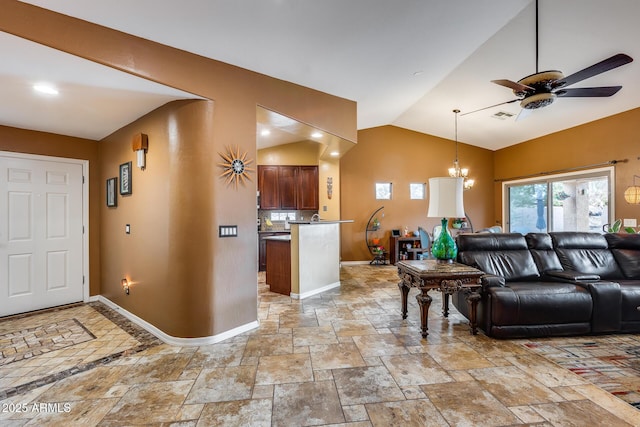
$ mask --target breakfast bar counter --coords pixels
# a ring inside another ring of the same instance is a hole
[[[340,230],[341,224],[354,222],[350,220],[322,220],[318,221],[290,221],[291,236],[274,236],[265,238],[267,245],[267,266],[266,277],[272,291],[287,294],[280,281],[283,276],[283,270],[290,270],[290,285],[289,294],[292,298],[303,299],[327,290],[340,286]],[[289,261],[283,253],[283,244],[289,244]],[[269,280],[277,282],[272,284]]]

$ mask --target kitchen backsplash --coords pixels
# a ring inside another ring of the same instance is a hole
[[[318,213],[318,211],[298,210],[266,210],[258,209],[258,217],[260,226],[259,231],[285,231],[285,218],[288,213],[290,220],[296,220],[300,221],[305,220],[310,220],[313,215]],[[265,221],[266,218],[269,221]]]

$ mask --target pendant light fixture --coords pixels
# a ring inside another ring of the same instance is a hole
[[[460,168],[458,158],[458,115],[461,111],[458,109],[454,109],[453,111],[455,115],[455,147],[456,151],[454,163],[452,167],[448,169],[449,176],[453,178],[463,178],[463,186],[464,190],[470,189],[474,184],[474,180],[467,177],[469,172],[468,168]]]
[[[633,179],[633,185],[628,187],[627,188],[624,193],[624,197],[626,202],[630,204],[640,204],[640,186],[636,185],[636,179],[640,177],[640,176],[634,174]]]

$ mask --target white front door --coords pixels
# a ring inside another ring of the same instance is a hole
[[[57,159],[53,161],[0,155],[0,317],[74,302],[83,301],[83,164]]]

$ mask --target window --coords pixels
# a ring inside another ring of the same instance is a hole
[[[390,200],[391,198],[392,183],[376,183],[375,185],[376,199]]]
[[[608,224],[613,216],[613,168],[609,167],[590,171],[549,176],[541,178],[503,183],[503,197],[505,208],[505,230],[525,234],[531,232],[566,231],[602,231],[604,225]]]
[[[288,216],[288,219],[293,221],[296,220],[296,213],[294,212],[271,212],[270,215],[270,220],[275,221],[284,221]]]
[[[425,183],[411,183],[409,184],[410,188],[410,199],[414,199],[417,200],[421,199],[425,199]]]

